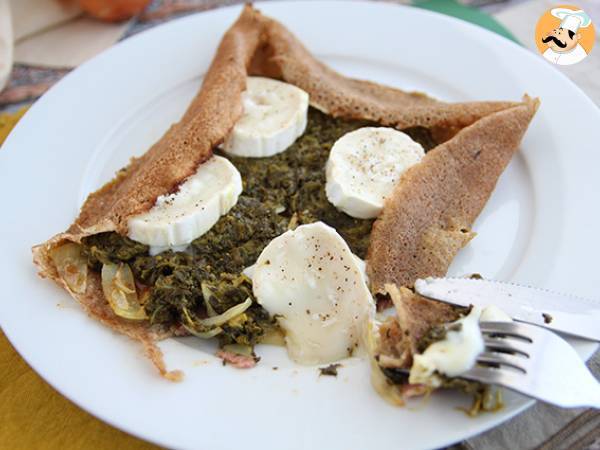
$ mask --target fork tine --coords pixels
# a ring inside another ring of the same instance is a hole
[[[491,352],[484,352],[477,357],[477,363],[498,364],[502,366],[508,366],[513,368],[519,370],[524,373],[527,373],[527,366],[528,360],[522,356],[518,356],[507,354]]]
[[[570,344],[558,335],[543,328],[532,325],[521,325],[491,323],[485,326],[489,333],[497,333],[500,337],[485,335],[486,351],[477,358],[479,364],[470,370],[460,375],[462,378],[474,380],[486,384],[496,384],[562,407],[577,407],[588,406],[600,408],[600,385]],[[528,358],[513,354],[492,354],[494,346],[503,351],[519,351],[519,353],[530,353]],[[532,342],[523,341],[516,337],[528,336]],[[521,372],[516,371],[514,365],[525,370]],[[524,327],[529,328],[523,332]]]
[[[462,378],[478,381],[485,384],[494,384],[508,387],[517,386],[523,374],[501,369],[489,367],[477,366],[462,374],[461,375]]]
[[[480,322],[480,328],[483,334],[501,334],[527,340],[531,342],[534,340],[535,331],[530,327],[521,324],[517,322]]]
[[[505,338],[498,338],[486,336],[484,334],[484,339],[485,347],[490,350],[495,350],[504,352],[517,353],[527,357],[531,356],[530,355],[530,348],[531,344],[522,342],[515,339]]]

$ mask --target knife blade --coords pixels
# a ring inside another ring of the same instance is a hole
[[[497,306],[517,321],[529,323],[572,335],[600,342],[600,301],[582,298],[554,292],[548,290],[489,280],[468,278],[428,278],[415,281],[415,291],[423,296],[448,303],[464,306],[476,305],[482,307],[493,305]]]

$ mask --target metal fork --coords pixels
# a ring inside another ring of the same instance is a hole
[[[485,341],[485,351],[476,358],[479,365],[459,376],[488,384],[496,384],[535,398],[563,407],[587,407],[600,408],[600,384],[591,373],[572,346],[556,334],[540,327],[514,322],[481,322],[480,327]]]

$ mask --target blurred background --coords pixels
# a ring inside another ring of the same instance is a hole
[[[15,111],[34,100],[72,69],[120,40],[153,26],[180,16],[243,2],[238,0],[0,0],[0,112]],[[542,13],[549,8],[565,2],[549,0],[384,0],[393,3],[409,4],[455,16],[482,26],[535,50],[533,38],[535,24]],[[600,51],[597,50],[581,64],[560,68],[578,84],[585,86],[587,94],[600,104]],[[577,4],[600,24],[600,0],[576,0]]]

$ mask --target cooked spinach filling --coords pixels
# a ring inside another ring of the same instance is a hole
[[[253,304],[242,314],[222,325],[218,337],[221,345],[232,344],[254,345],[270,329],[275,327],[275,321],[254,299],[250,280],[241,273],[243,269],[253,264],[269,242],[287,230],[302,224],[321,221],[335,228],[346,241],[353,252],[363,259],[366,254],[373,221],[353,218],[337,210],[327,199],[325,192],[325,165],[333,143],[345,133],[370,124],[363,121],[337,119],[310,108],[306,132],[285,152],[266,158],[245,158],[226,155],[241,173],[243,184],[243,192],[235,206],[206,233],[194,241],[187,252],[167,251],[155,256],[150,256],[148,247],[112,232],[89,236],[82,241],[83,250],[92,269],[98,271],[107,263],[126,263],[130,266],[144,302],[143,306],[151,323],[182,324],[201,332],[207,331],[199,324],[209,313],[220,314],[250,298]],[[418,127],[404,130],[428,150],[436,144],[427,129]]]

